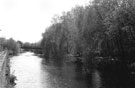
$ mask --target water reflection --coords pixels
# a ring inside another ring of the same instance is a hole
[[[55,66],[57,65],[53,66],[52,64],[50,65],[41,65],[43,66],[42,68],[45,73],[47,73],[45,72],[49,73],[48,77],[50,84],[51,87],[48,88],[88,88],[86,84],[86,80],[85,79],[84,74],[78,71],[76,71],[76,66],[72,64],[66,64],[62,66]],[[46,79],[43,78],[46,76],[42,75],[44,77],[42,77],[43,79],[41,80],[45,81]]]
[[[82,66],[78,66],[74,64],[65,64],[61,66],[62,65],[43,64],[42,61],[43,59],[36,56],[33,55],[35,54],[28,52],[27,52],[11,58],[11,71],[12,73],[15,69],[15,73],[14,73],[17,77],[18,80],[16,81],[17,85],[16,84],[15,88],[90,88],[88,87],[92,86],[91,82],[90,82],[85,79],[92,79],[87,77],[86,77],[84,73],[82,71]],[[98,73],[96,73],[92,75],[97,79],[96,76],[98,77]],[[92,81],[99,82],[95,80],[94,80]],[[96,84],[95,82],[94,86]],[[95,88],[97,88],[96,86]]]
[[[61,65],[56,65],[56,62],[54,61],[52,59],[51,63],[49,60],[43,61],[45,60],[33,54],[35,53],[27,52],[25,53],[18,55],[20,56],[15,56],[11,58],[11,74],[15,69],[15,73],[14,73],[17,77],[18,80],[16,81],[17,85],[16,84],[15,88],[133,88],[135,87],[134,84],[135,84],[134,77],[128,76],[129,75],[124,75],[124,73],[120,72],[122,73],[117,74],[117,72],[108,72],[104,71],[92,70],[91,73],[87,74],[84,72],[83,65],[78,65],[71,63],[63,64],[60,62],[59,64]],[[53,63],[55,62],[55,64]]]

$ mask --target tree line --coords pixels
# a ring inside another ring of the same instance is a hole
[[[44,53],[46,60],[47,58],[56,57],[61,57],[65,55],[71,54],[77,56],[83,57],[82,60],[85,65],[93,64],[97,61],[104,60],[118,60],[124,62],[130,63],[134,61],[135,54],[135,1],[133,0],[93,0],[86,6],[77,6],[73,8],[72,9],[72,10],[67,12],[63,12],[63,16],[55,16],[53,19],[52,23],[45,31],[42,35],[41,46],[43,50],[43,55]]]
[[[9,38],[11,39],[0,38],[0,51],[2,51],[6,49],[9,51],[9,54],[15,55],[19,53],[20,51],[20,42],[18,41],[13,40],[15,39]]]

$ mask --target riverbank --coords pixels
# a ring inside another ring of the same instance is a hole
[[[8,51],[6,49],[4,52],[3,50],[0,54],[0,86],[1,84],[0,88],[9,88],[10,72],[10,68],[8,55]]]
[[[13,77],[10,73],[10,58],[13,56],[9,55],[9,54],[8,50],[3,50],[5,51],[0,52],[0,88],[13,88],[14,86],[15,85],[11,83],[11,81]]]

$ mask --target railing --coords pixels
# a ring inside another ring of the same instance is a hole
[[[6,71],[10,69],[6,67],[8,67],[8,63],[9,63],[7,58],[8,54],[8,51],[6,50],[1,52],[0,53],[0,88],[7,88],[8,81],[7,78],[7,72],[9,71]]]

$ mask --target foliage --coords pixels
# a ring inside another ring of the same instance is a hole
[[[15,75],[10,74],[10,85],[15,86],[17,84],[15,82],[17,79]]]
[[[20,49],[20,45],[14,40],[11,38],[9,39],[7,39],[3,45],[4,47],[8,49],[11,53],[15,54],[19,53]]]
[[[50,27],[49,26],[43,34],[42,33],[43,37],[41,43],[44,55],[48,58],[51,56],[56,56],[70,54],[76,55],[77,53],[80,56],[85,57],[82,60],[84,64],[93,64],[95,61],[94,57],[101,57],[111,60],[108,58],[113,58],[113,61],[117,59],[121,61],[125,61],[130,62],[134,61],[135,43],[135,1],[133,0],[93,0],[90,4],[84,7],[80,6],[78,6],[67,12],[64,12],[62,16],[57,16]]]
[[[2,38],[0,40],[0,45],[2,48],[2,50],[7,49],[11,52],[9,53],[15,54],[19,53],[20,49],[20,47],[19,43],[18,43],[14,40],[12,38],[8,39]]]

